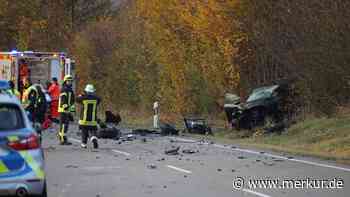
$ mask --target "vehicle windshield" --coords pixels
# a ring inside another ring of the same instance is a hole
[[[22,117],[20,109],[17,106],[8,104],[0,104],[0,131],[4,131],[13,130],[24,128],[23,118]]]
[[[271,86],[267,87],[264,87],[253,90],[253,92],[249,97],[247,100],[247,102],[251,102],[256,100],[265,99],[271,97],[271,96],[273,92],[278,86]]]

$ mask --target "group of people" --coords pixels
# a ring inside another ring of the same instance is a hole
[[[92,84],[86,85],[84,92],[77,97],[76,98],[72,87],[73,81],[73,77],[70,75],[65,75],[61,89],[57,79],[58,78],[53,78],[51,83],[47,87],[50,98],[50,104],[49,106],[41,85],[32,85],[28,83],[23,85],[24,89],[22,94],[16,90],[14,83],[10,81],[9,84],[10,86],[9,93],[21,99],[22,105],[29,114],[30,119],[34,123],[44,124],[47,117],[54,122],[59,122],[60,127],[57,134],[60,145],[71,145],[68,139],[67,134],[70,122],[74,121],[74,115],[76,111],[75,107],[75,103],[77,103],[81,106],[79,124],[79,128],[82,133],[82,139],[81,148],[87,148],[88,138],[92,143],[94,148],[98,148],[97,127],[97,119],[98,107],[101,101],[99,97],[95,95],[96,90]],[[47,116],[48,106],[50,110],[49,116]],[[37,130],[41,135],[41,129]]]

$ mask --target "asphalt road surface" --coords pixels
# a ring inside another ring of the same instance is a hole
[[[98,151],[80,148],[80,137],[74,132],[78,128],[72,127],[70,135],[71,146],[59,146],[54,132],[46,132],[43,137],[46,160],[46,168],[49,197],[133,197],[138,196],[153,197],[190,196],[211,197],[215,196],[226,197],[255,197],[350,197],[350,167],[316,159],[303,157],[294,157],[282,154],[262,152],[258,150],[242,149],[232,145],[225,145],[215,144],[174,137],[163,137],[155,135],[149,135],[145,137],[137,136],[135,140],[122,142],[118,141],[101,139]],[[180,146],[179,155],[166,155],[164,151]],[[188,149],[196,153],[188,154],[181,152]]]

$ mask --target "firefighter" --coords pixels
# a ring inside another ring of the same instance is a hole
[[[75,113],[75,109],[74,100],[75,100],[73,91],[72,86],[73,79],[71,75],[65,75],[64,80],[61,91],[59,96],[58,111],[60,114],[60,129],[58,133],[58,137],[59,139],[60,145],[71,145],[71,144],[68,140],[66,135],[68,130],[69,124],[69,122],[74,120],[73,115],[74,111]]]
[[[16,96],[19,100],[21,96],[19,91],[15,88],[15,85],[13,81],[9,81],[9,83],[8,81],[10,89],[8,91],[10,94]]]
[[[35,120],[35,112],[36,104],[38,93],[37,89],[36,89],[35,85],[32,85],[26,89],[23,94],[22,99],[22,105],[27,112],[29,112],[30,118],[33,123]]]
[[[24,95],[29,87],[33,86],[32,85],[29,79],[30,78],[24,77],[22,81],[21,88],[20,86],[21,99],[23,99]]]
[[[93,144],[93,147],[97,149],[98,147],[98,139],[96,134],[97,132],[97,114],[98,106],[100,103],[100,99],[95,93],[95,89],[93,85],[89,84],[84,88],[84,93],[77,98],[77,104],[78,102],[81,106],[81,113],[79,123],[79,128],[82,132],[82,140],[81,147],[86,149],[89,136],[91,136],[90,140]]]
[[[52,78],[52,82],[48,89],[48,93],[49,93],[51,98],[50,111],[51,112],[50,116],[53,121],[57,123],[59,121],[57,121],[59,117],[58,108],[59,97],[60,93],[60,89],[57,78],[53,77],[55,78]]]
[[[29,116],[31,121],[32,121],[33,125],[38,133],[41,139],[42,124],[44,123],[46,110],[47,105],[45,96],[40,85],[36,84],[29,87],[25,92],[22,99],[22,104],[27,112],[29,112]]]

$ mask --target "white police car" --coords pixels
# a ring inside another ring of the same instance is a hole
[[[47,196],[46,187],[46,182],[44,168],[44,157],[38,135],[33,128],[27,116],[18,99],[14,96],[8,94],[4,92],[0,92],[0,196],[38,196],[45,197]]]

